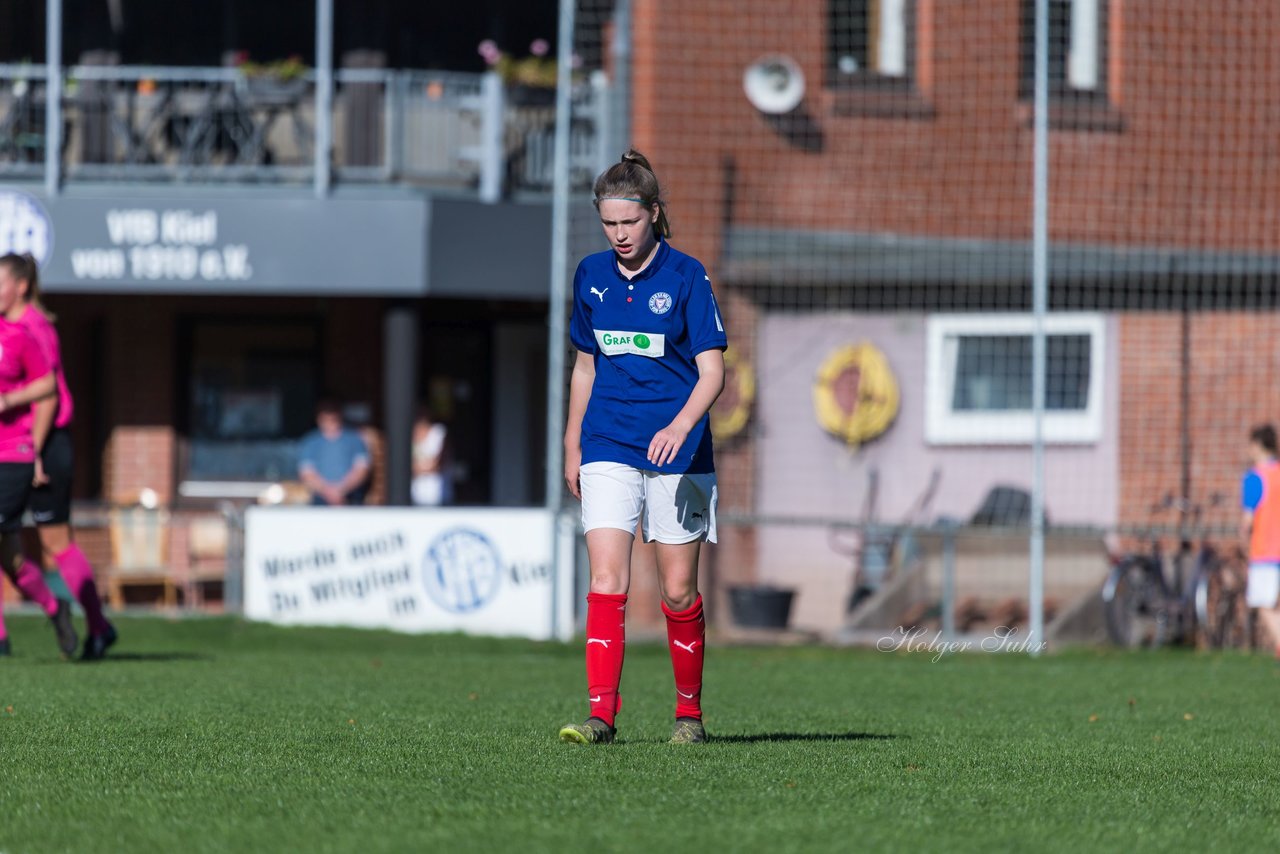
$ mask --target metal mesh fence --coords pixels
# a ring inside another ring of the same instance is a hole
[[[1280,7],[1265,0],[1233,0],[1211,7],[1191,0],[1008,0],[951,4],[942,0],[699,0],[579,0],[574,11],[575,86],[604,79],[605,150],[615,157],[632,144],[648,156],[664,186],[676,245],[707,264],[730,331],[728,388],[713,412],[724,531],[710,561],[716,614],[731,617],[731,588],[772,585],[793,590],[792,627],[834,633],[957,620],[957,631],[1026,624],[1035,438],[1033,340],[1041,327],[1045,349],[1043,416],[1046,615],[1061,637],[1100,630],[1088,613],[1108,572],[1107,548],[1145,548],[1148,526],[1198,526],[1223,549],[1233,548],[1249,429],[1280,412],[1276,334],[1278,131]],[[1037,5],[1047,26],[1048,298],[1038,327],[1032,285]],[[581,178],[570,201],[569,260],[606,247]]]

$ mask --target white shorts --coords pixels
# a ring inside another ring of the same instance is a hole
[[[643,522],[642,536],[646,542],[681,544],[696,541],[716,542],[716,509],[718,497],[715,473],[689,474],[663,474],[613,462],[593,462],[582,466],[580,472],[583,526],[586,531],[601,528],[616,528],[634,534],[638,523]]]
[[[1246,593],[1246,604],[1251,608],[1275,608],[1280,594],[1280,564],[1272,562],[1253,562],[1249,565]]]

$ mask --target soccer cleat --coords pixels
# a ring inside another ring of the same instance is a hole
[[[114,627],[108,624],[107,632],[99,635],[90,635],[86,638],[80,660],[85,661],[93,661],[105,658],[107,650],[117,642],[118,635]]]
[[[570,724],[560,728],[559,737],[562,742],[581,744],[606,744],[615,742],[616,728],[607,724],[599,718],[591,717],[581,724]]]
[[[675,744],[704,743],[709,740],[701,720],[693,718],[678,718],[675,723],[672,736],[668,743]]]
[[[7,657],[11,655],[10,639],[6,638],[0,639],[0,657]]]
[[[64,600],[58,600],[57,611],[49,618],[56,632],[58,646],[64,659],[68,659],[74,655],[79,640],[72,623],[71,610],[70,604]]]

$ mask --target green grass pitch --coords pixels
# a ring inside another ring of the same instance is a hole
[[[930,654],[813,648],[710,648],[704,706],[713,744],[667,746],[674,694],[664,646],[633,643],[627,652],[619,744],[584,748],[556,742],[556,729],[586,711],[581,646],[342,630],[287,630],[228,620],[122,619],[116,657],[86,666],[57,661],[51,632],[41,619],[10,618],[15,656],[0,660],[0,852],[54,851],[493,851],[911,851],[1279,850],[1280,835],[1280,668],[1267,656],[1071,651],[1034,660],[1020,655],[957,654],[935,662]]]

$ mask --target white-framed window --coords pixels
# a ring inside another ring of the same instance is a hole
[[[1050,95],[1056,98],[1106,98],[1107,81],[1109,0],[1048,0],[1049,14],[1049,50],[1048,65]],[[1025,99],[1032,96],[1034,85],[1034,40],[1035,0],[1022,0],[1021,65],[1020,93]]]
[[[828,39],[827,76],[829,85],[837,86],[858,85],[869,83],[911,85],[914,48],[913,30],[914,16],[914,0],[828,0]]]
[[[933,315],[927,324],[926,405],[926,440],[932,444],[1026,444],[1033,440],[1032,395],[1032,352],[1033,316],[1024,314],[968,314],[960,315]],[[1095,442],[1101,439],[1106,325],[1101,314],[1053,313],[1044,320],[1047,353],[1044,440],[1058,444]]]

